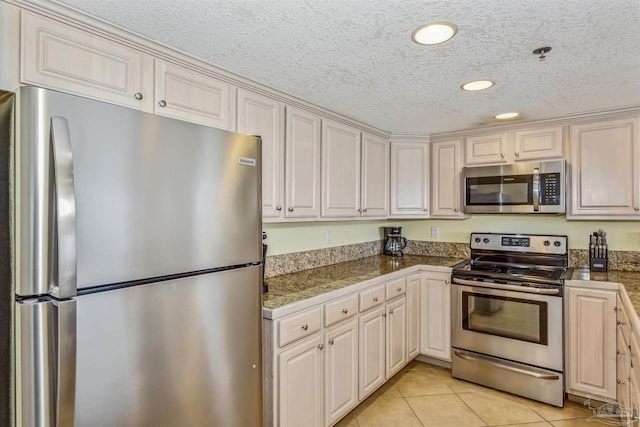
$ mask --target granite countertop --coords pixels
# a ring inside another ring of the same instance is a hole
[[[385,255],[377,255],[353,261],[345,262],[331,265],[273,277],[266,279],[269,289],[267,293],[263,295],[263,307],[267,309],[274,309],[372,279],[397,271],[418,265],[425,265],[443,267],[451,267],[466,260],[456,258],[414,255],[405,255],[401,257],[393,257]]]
[[[640,272],[624,271],[592,272],[587,268],[578,268],[574,270],[572,280],[580,280],[619,283],[623,284],[626,291],[632,304],[639,316],[640,316]]]

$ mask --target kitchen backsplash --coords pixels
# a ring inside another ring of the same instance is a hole
[[[299,252],[267,256],[266,261],[265,277],[271,277],[358,259],[381,254],[383,249],[383,241],[372,241],[356,244]],[[447,257],[452,258],[470,258],[468,243],[438,242],[409,240],[404,250],[406,254]],[[640,271],[640,252],[634,251],[609,251],[609,270],[628,271]],[[569,249],[569,266],[574,268],[589,267],[588,250]]]

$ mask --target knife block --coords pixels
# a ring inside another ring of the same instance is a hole
[[[589,260],[590,270],[596,272],[608,272],[608,249],[605,249],[605,257],[594,257],[590,256]]]

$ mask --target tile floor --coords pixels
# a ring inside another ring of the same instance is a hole
[[[531,427],[577,427],[581,426],[590,427],[605,426],[595,420],[587,420],[593,413],[581,404],[567,402],[563,408],[559,408],[453,378],[449,370],[416,361],[413,361],[338,423],[335,427],[420,427],[424,426],[445,427],[506,426]]]

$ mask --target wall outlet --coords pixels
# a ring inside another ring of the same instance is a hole
[[[439,227],[437,227],[433,226],[432,228],[431,226],[431,236],[432,238],[436,238],[439,237]]]
[[[326,232],[326,243],[332,243],[332,231],[331,229],[327,229]]]

